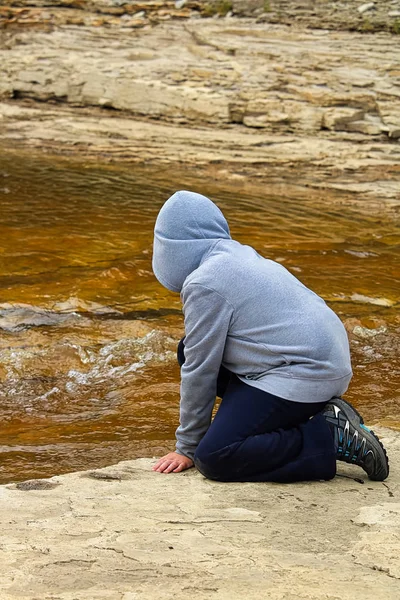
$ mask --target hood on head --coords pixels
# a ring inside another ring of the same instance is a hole
[[[211,200],[197,193],[185,191],[179,191],[169,198],[160,210],[155,225],[152,267],[156,277],[163,286],[172,291],[180,292],[185,280],[200,264],[204,256],[219,239],[230,239],[230,234],[227,222],[221,211]]]

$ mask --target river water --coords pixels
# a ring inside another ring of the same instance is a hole
[[[172,182],[171,173],[132,168],[2,153],[0,162],[0,483],[106,465],[123,459],[157,455],[172,449],[179,408],[179,370],[175,362],[175,346],[183,331],[179,297],[162,289],[151,273],[152,228],[160,206],[178,186]],[[366,421],[400,428],[399,390],[400,378],[399,355],[400,341],[399,294],[399,229],[395,214],[373,205],[362,207],[322,195],[299,201],[220,184],[196,181],[195,185],[182,174],[180,186],[210,195],[226,214],[234,237],[255,247],[260,253],[285,265],[303,282],[324,297],[345,323],[352,344],[354,377],[347,396],[364,413]]]

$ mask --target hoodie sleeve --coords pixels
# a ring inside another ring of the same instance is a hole
[[[193,459],[196,448],[210,425],[212,412],[216,397],[217,379],[223,356],[225,344],[233,312],[233,308],[224,297],[214,290],[195,283],[187,285],[183,290],[182,294],[185,328],[185,362],[181,368],[180,425],[176,432],[177,443],[176,451]]]

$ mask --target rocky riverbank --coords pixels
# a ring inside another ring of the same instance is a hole
[[[249,187],[299,199],[312,193],[327,202],[357,202],[374,216],[380,213],[395,219],[400,195],[400,60],[398,20],[400,1],[372,3],[284,1],[178,2],[102,0],[11,0],[0,8],[0,167],[2,151],[13,154],[40,152],[70,155],[87,160],[143,164],[154,178],[167,177],[178,187],[179,173],[197,180],[211,176],[233,192]],[[203,599],[340,600],[398,600],[400,593],[400,469],[400,433],[379,429],[390,458],[391,475],[383,484],[360,479],[360,472],[341,465],[338,478],[330,482],[284,486],[272,484],[220,484],[204,480],[195,469],[172,477],[152,473],[150,458],[124,462],[108,468],[0,486],[1,561],[0,600],[104,600]],[[378,344],[383,358],[394,353],[398,337],[379,319],[368,324],[352,319],[346,323],[355,352],[373,353]],[[387,307],[388,299],[354,295]]]
[[[272,600],[398,600],[400,587],[400,478],[400,434],[382,428],[379,432],[386,444],[391,462],[391,474],[387,482],[379,483],[357,478],[363,473],[352,466],[340,465],[340,475],[330,482],[304,483],[286,486],[275,484],[221,484],[206,480],[194,470],[170,476],[152,473],[150,458],[124,462],[109,468],[0,487],[0,506],[2,537],[0,548],[2,570],[0,587],[2,600],[40,599],[45,600],[152,600],[156,598],[180,600],[193,596],[202,600],[268,597]]]
[[[380,3],[360,13],[358,3],[346,2],[340,12],[337,3],[305,3],[300,11],[300,2],[275,2],[273,11],[258,2],[214,3],[214,14],[204,3],[186,2],[73,2],[66,0],[57,4],[13,2],[1,11],[0,52],[2,75],[0,82],[0,143],[10,148],[29,147],[45,151],[75,154],[109,160],[156,164],[179,164],[207,175],[253,183],[259,181],[306,188],[333,189],[362,201],[374,199],[398,202],[400,166],[400,52],[394,28],[376,26],[378,34],[344,30],[335,17],[351,12],[358,21],[364,13],[376,20],[384,8],[388,14],[397,12],[397,2]],[[361,29],[347,16],[347,29]],[[322,5],[325,12],[325,26],[322,17]]]
[[[400,13],[399,0],[381,0],[377,2],[362,2],[358,0],[328,1],[294,0],[141,0],[9,0],[0,10],[0,24],[6,28],[35,27],[49,30],[55,25],[65,24],[84,25],[117,25],[127,27],[138,28],[174,19],[180,20],[194,17],[211,18],[250,17],[261,23],[279,23],[289,25],[300,25],[304,27],[336,30],[340,29],[368,33],[375,31],[387,31],[396,35],[400,34]]]

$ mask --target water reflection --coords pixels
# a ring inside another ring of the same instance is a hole
[[[102,465],[135,456],[151,456],[169,449],[178,417],[179,372],[175,362],[175,344],[182,330],[179,297],[162,289],[151,273],[152,226],[161,204],[177,187],[166,172],[164,179],[150,171],[51,159],[4,155],[0,159],[0,418],[1,482]],[[400,380],[398,361],[400,320],[396,311],[399,294],[398,230],[393,215],[329,202],[328,198],[295,201],[195,182],[194,190],[210,195],[226,213],[234,236],[284,265],[327,300],[345,322],[351,338],[355,376],[348,397],[362,409],[368,419],[400,427],[398,388]],[[183,176],[179,187],[194,188]]]

